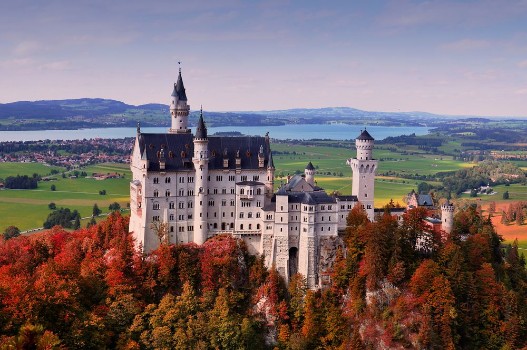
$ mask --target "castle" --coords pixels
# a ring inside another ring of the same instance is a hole
[[[275,171],[269,135],[232,137],[208,135],[202,111],[194,135],[188,126],[189,106],[180,70],[170,100],[171,128],[165,133],[144,133],[138,128],[131,159],[132,180],[130,184],[130,230],[144,251],[152,251],[162,243],[189,243],[203,244],[209,237],[221,234],[229,234],[245,241],[251,253],[264,255],[267,267],[274,265],[286,281],[297,272],[305,276],[309,288],[316,288],[327,283],[330,264],[338,246],[343,244],[338,235],[339,230],[345,230],[347,214],[358,202],[362,204],[370,220],[374,221],[374,184],[377,162],[372,155],[374,138],[365,129],[356,139],[357,156],[346,161],[353,171],[352,196],[331,196],[315,184],[315,170],[311,162],[306,166],[304,176],[294,175],[274,193]]]

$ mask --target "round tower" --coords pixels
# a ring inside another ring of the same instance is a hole
[[[374,138],[364,129],[356,139],[355,144],[357,150],[357,154],[356,158],[348,159],[347,164],[350,165],[353,173],[352,188],[352,195],[356,196],[358,201],[362,204],[367,214],[370,221],[374,221],[374,195],[375,173],[377,169],[378,160],[373,159],[372,153],[374,145]]]
[[[207,214],[208,206],[208,197],[207,193],[208,187],[208,164],[209,160],[208,153],[208,143],[207,130],[203,120],[202,110],[201,112],[194,138],[194,147],[193,162],[195,170],[195,191],[194,220],[194,237],[193,241],[197,244],[203,244],[207,238],[208,232]]]
[[[305,178],[306,182],[310,184],[311,186],[315,186],[315,172],[316,172],[315,168],[311,162],[309,162],[305,169]]]
[[[174,84],[174,88],[171,97],[170,105],[171,123],[171,128],[169,129],[169,133],[190,133],[190,129],[188,127],[188,119],[189,115],[190,107],[187,103],[187,99],[180,68],[177,83]]]
[[[447,202],[442,205],[441,206],[441,212],[442,230],[449,234],[452,232],[453,225],[454,219],[454,207],[452,203],[450,203],[447,199]]]

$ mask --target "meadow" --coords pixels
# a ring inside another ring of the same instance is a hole
[[[90,178],[70,178],[68,172],[66,178],[62,178],[61,173],[53,176],[56,180],[39,182],[38,188],[33,190],[0,190],[0,229],[13,225],[19,227],[22,231],[41,227],[47,216],[51,211],[48,207],[49,203],[55,203],[57,208],[66,207],[72,210],[78,210],[82,217],[91,216],[95,202],[103,212],[107,212],[110,204],[117,201],[124,209],[128,203],[130,175],[128,165],[124,164],[108,164],[104,163],[87,167],[79,170],[85,171],[90,175],[94,173],[116,173],[124,174],[124,178],[117,179],[97,180]],[[37,173],[43,176],[49,174],[49,169],[43,165],[35,163],[0,163],[0,174],[6,174],[12,172],[12,168],[16,168],[17,174],[23,175]],[[99,195],[100,190],[106,190],[106,195]],[[50,190],[53,184],[57,190]],[[65,169],[57,168],[60,172]]]
[[[64,178],[59,174],[54,175],[55,181],[41,181],[38,188],[34,190],[0,190],[0,231],[12,224],[23,230],[41,227],[50,211],[47,204],[54,202],[57,207],[66,207],[78,210],[83,218],[90,216],[95,202],[104,211],[108,210],[109,203],[117,202],[125,209],[129,200],[129,183],[131,175],[128,164],[102,163],[77,170],[85,171],[89,177],[94,173],[115,173],[124,174],[123,178],[118,179],[96,180],[92,178],[69,178],[70,173]],[[287,181],[287,176],[302,173],[310,160],[317,169],[316,182],[329,193],[336,191],[345,195],[351,194],[352,173],[350,168],[346,163],[346,159],[353,157],[355,152],[350,143],[347,147],[314,146],[280,143],[276,143],[272,146],[277,178],[275,182],[276,188]],[[390,176],[378,175],[389,172],[426,175],[442,171],[454,171],[474,164],[452,159],[448,156],[440,157],[417,153],[410,155],[385,149],[374,149],[374,155],[380,162],[375,184],[375,203],[378,208],[392,201],[404,205],[403,197],[413,189],[417,189],[420,180],[412,180]],[[52,168],[38,163],[0,163],[0,178],[12,175],[30,175],[37,173],[43,176],[48,175]],[[481,196],[475,199],[485,202],[501,200],[503,191],[508,190],[511,200],[527,200],[527,186],[513,185],[509,186],[496,186],[497,196]],[[106,195],[99,195],[100,190],[106,190]],[[51,191],[51,185],[55,185],[56,191]],[[461,197],[472,200],[466,194]],[[65,169],[54,168],[61,172]]]

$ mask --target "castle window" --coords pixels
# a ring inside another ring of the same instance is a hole
[[[184,177],[179,177],[179,183],[184,183]]]
[[[241,181],[247,181],[247,177],[248,176],[245,175],[241,176]]]
[[[159,182],[159,178],[155,177],[154,179],[153,177],[153,182],[154,184],[158,184]]]
[[[252,212],[249,212],[248,214],[248,218],[252,218]]]
[[[216,181],[222,181],[222,176],[218,175],[217,177],[216,175]]]
[[[215,229],[219,228],[218,227],[217,223],[214,223],[213,228]]]
[[[243,224],[240,224],[240,230],[243,230]]]
[[[242,219],[244,218],[244,213],[242,212],[239,213],[239,218]]]
[[[330,205],[328,205],[328,210],[332,210],[332,206]]]
[[[175,206],[174,202],[170,202],[169,205],[169,209],[174,209],[175,207]]]
[[[366,194],[365,192],[364,197],[368,197],[367,192]]]
[[[253,181],[259,181],[259,175],[254,175],[253,177]]]
[[[153,195],[154,197],[158,197],[159,195],[159,194],[158,190],[154,190]]]
[[[248,229],[251,230],[252,228],[252,224],[249,224],[249,225]]]
[[[187,177],[188,184],[189,183],[193,183],[194,181],[194,177]]]
[[[231,175],[229,177],[229,181],[235,181],[235,176]]]
[[[230,206],[235,206],[235,200],[231,200],[230,202]]]
[[[214,206],[214,200],[209,200],[208,203],[209,206]]]
[[[257,212],[256,214],[256,218],[260,218],[260,212]]]
[[[174,214],[170,214],[169,219],[171,221],[175,220],[174,219]]]
[[[172,181],[170,179],[172,178],[168,177],[166,178],[165,179],[165,183],[169,183]]]
[[[159,221],[159,216],[153,216],[152,221]]]
[[[227,191],[224,187],[222,190],[222,194],[227,194]]]
[[[322,226],[321,229],[322,233],[324,230],[324,228]]]
[[[158,202],[154,202],[153,205],[153,209],[155,210],[159,210],[160,206]]]
[[[170,232],[174,232],[174,227],[172,226],[170,226]]]
[[[225,206],[226,206],[226,200],[224,200],[226,199],[222,200],[222,204],[220,205]]]
[[[181,196],[184,196],[184,190],[183,189],[179,189],[178,193],[180,197]]]
[[[193,216],[191,215],[193,214],[189,214],[187,217],[188,220],[191,220]]]
[[[240,189],[240,194],[242,194],[243,196],[244,192],[244,189],[242,189],[244,188]]]
[[[188,228],[188,231],[193,231],[193,226],[188,226],[187,230]]]
[[[233,188],[231,188],[231,192],[229,193],[234,194],[235,194],[235,189]]]
[[[213,191],[214,194],[217,194],[218,190],[215,188]]]
[[[190,201],[188,203],[188,208],[193,208],[193,203],[194,202]]]
[[[256,227],[257,230],[261,229],[260,228],[260,224],[257,224]]]
[[[184,203],[185,202],[179,202],[178,205],[179,210],[180,209],[184,209],[185,208]]]
[[[170,197],[170,190],[166,190],[165,195],[166,197]]]
[[[256,192],[257,195],[261,195],[261,190],[259,187]]]

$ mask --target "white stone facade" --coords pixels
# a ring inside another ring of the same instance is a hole
[[[130,184],[130,205],[131,209],[130,228],[138,244],[145,251],[153,251],[163,242],[175,244],[193,242],[201,245],[206,239],[219,234],[230,234],[245,241],[251,253],[264,255],[267,266],[274,265],[287,282],[292,274],[299,272],[306,278],[310,288],[316,288],[328,282],[327,272],[334,258],[337,247],[343,243],[338,237],[339,230],[345,229],[347,214],[360,199],[373,220],[373,184],[377,162],[371,159],[374,138],[365,141],[357,139],[357,148],[363,153],[365,143],[367,149],[362,156],[368,159],[349,159],[354,172],[352,196],[330,196],[315,184],[315,169],[310,162],[306,168],[304,176],[296,175],[274,193],[274,168],[269,137],[231,137],[207,136],[202,114],[194,136],[188,128],[188,106],[180,71],[171,101],[172,126],[167,134],[145,134],[138,130],[131,158],[132,180]]]

